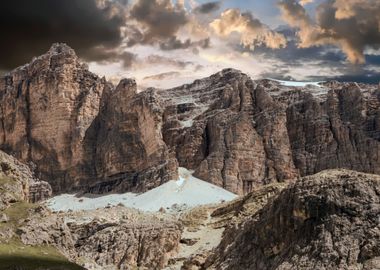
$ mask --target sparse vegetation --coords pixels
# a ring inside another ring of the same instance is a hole
[[[17,240],[13,240],[6,244],[0,244],[0,270],[11,270],[15,269],[20,270],[41,270],[45,269],[54,270],[78,270],[85,269],[80,266],[70,262],[56,249],[50,246],[28,246],[23,244]]]

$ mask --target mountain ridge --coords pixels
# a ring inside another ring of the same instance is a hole
[[[225,69],[209,77],[181,86],[165,90],[151,88],[138,93],[136,83],[133,79],[124,79],[116,86],[88,71],[87,65],[82,63],[71,48],[64,44],[54,44],[47,54],[37,57],[29,64],[16,69],[0,79],[0,106],[2,114],[0,129],[0,149],[23,161],[36,163],[36,173],[41,180],[48,181],[56,194],[71,191],[80,191],[97,193],[116,192],[142,192],[158,186],[170,180],[178,179],[178,166],[196,171],[194,175],[237,194],[244,194],[261,185],[316,173],[321,170],[341,167],[371,173],[380,173],[380,91],[378,86],[350,83],[326,82],[318,90],[312,87],[290,87],[271,80],[253,80],[239,70]]]

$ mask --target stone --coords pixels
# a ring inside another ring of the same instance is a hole
[[[3,213],[1,214],[0,215],[0,223],[7,223],[9,220],[8,216],[4,213]]]

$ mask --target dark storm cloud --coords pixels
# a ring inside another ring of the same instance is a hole
[[[129,52],[123,52],[115,59],[120,60],[121,60],[124,68],[128,68],[132,66],[137,60],[137,55]]]
[[[109,50],[114,49],[121,43],[122,39],[120,31],[120,27],[124,25],[124,10],[121,3],[126,4],[125,0],[111,2],[91,0],[71,0],[67,1],[57,0],[40,0],[36,1],[26,0],[11,0],[7,1],[0,1],[0,30],[2,41],[0,44],[0,68],[5,69],[10,69],[27,62],[33,57],[42,53],[48,50],[52,43],[57,42],[64,42],[74,48],[79,55],[89,61],[96,60],[104,60],[115,55]]]
[[[220,9],[221,7],[221,2],[219,1],[213,1],[215,2],[210,2],[202,4],[194,9],[194,13],[202,14],[206,14],[214,12]]]
[[[170,0],[138,0],[132,7],[130,11],[129,20],[137,22],[137,25],[132,23],[126,28],[126,43],[128,47],[131,47],[138,44],[149,45],[158,45],[163,50],[171,50],[186,49],[192,47],[208,48],[211,42],[207,39],[195,41],[189,38],[182,40],[178,37],[178,31],[183,27],[190,23],[189,15],[181,4],[175,4]]]
[[[271,50],[264,46],[259,46],[252,52],[241,46],[235,49],[241,52],[250,52],[253,57],[257,58],[270,60],[274,63],[271,69],[263,71],[260,75],[260,78],[271,78],[283,80],[296,80],[291,75],[293,70],[302,67],[306,69],[317,69],[321,66],[327,75],[329,73],[325,71],[331,70],[331,74],[341,74],[343,75],[319,76],[317,75],[305,77],[301,80],[310,81],[326,81],[330,80],[347,81],[354,81],[366,83],[379,83],[380,79],[379,72],[377,72],[375,67],[380,65],[380,55],[373,54],[369,55],[365,55],[366,65],[357,65],[347,64],[345,54],[337,48],[331,45],[327,45],[315,47],[299,48],[297,44],[297,36],[295,31],[285,26],[281,26],[277,31],[285,36],[288,40],[287,47],[276,50]]]

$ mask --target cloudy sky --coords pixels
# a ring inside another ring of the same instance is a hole
[[[134,77],[141,89],[148,87],[172,87],[204,77],[228,67],[239,69],[256,79],[265,77],[308,81],[332,79],[376,83],[380,82],[380,0],[224,0],[218,1],[200,0],[9,0],[0,2],[0,31],[2,38],[0,45],[0,72],[4,73],[31,60],[33,56],[41,55],[55,42],[64,42],[71,46],[83,60],[89,63],[90,70],[115,82],[122,77]]]

